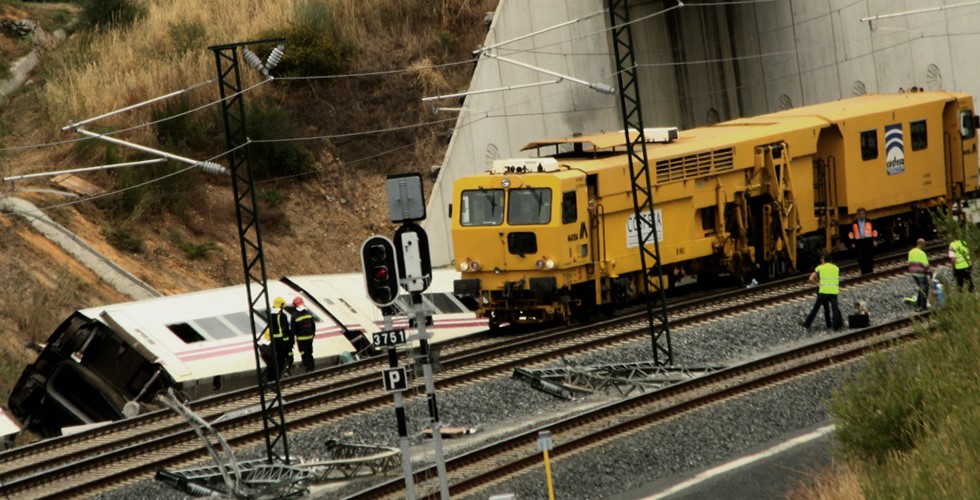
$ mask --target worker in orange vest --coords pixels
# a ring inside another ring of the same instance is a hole
[[[873,259],[874,249],[877,245],[877,239],[878,233],[874,228],[873,224],[866,216],[866,212],[864,208],[858,208],[857,212],[857,216],[848,235],[850,248],[856,250],[858,264],[862,275],[873,272]]]

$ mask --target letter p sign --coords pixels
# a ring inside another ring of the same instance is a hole
[[[406,368],[398,367],[388,369],[383,370],[383,378],[384,388],[386,392],[396,392],[405,391],[407,388]]]

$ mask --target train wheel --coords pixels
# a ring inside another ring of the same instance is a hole
[[[499,330],[500,326],[501,323],[499,319],[495,317],[491,317],[490,316],[488,325],[491,332],[495,332]]]

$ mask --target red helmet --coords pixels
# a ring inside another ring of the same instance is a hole
[[[299,307],[304,305],[304,300],[300,297],[295,297],[292,302],[294,307]]]

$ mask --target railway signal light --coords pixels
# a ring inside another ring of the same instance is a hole
[[[398,296],[398,272],[396,260],[396,256],[392,242],[388,238],[381,236],[372,236],[367,239],[362,246],[361,253],[362,267],[364,272],[368,297],[378,306],[382,307],[392,304]]]

